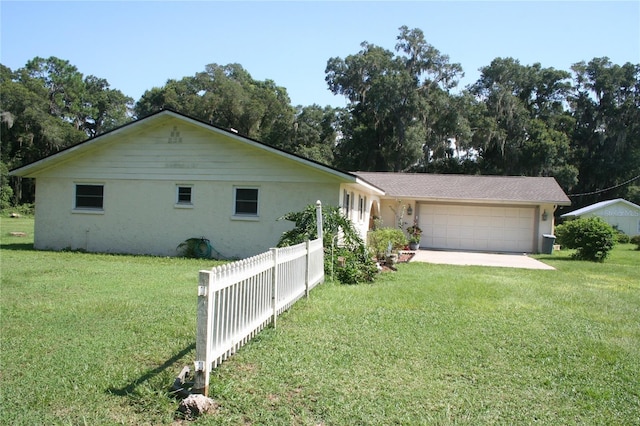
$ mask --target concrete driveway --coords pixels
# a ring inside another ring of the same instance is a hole
[[[555,270],[556,269],[544,263],[530,257],[525,254],[506,254],[475,252],[451,251],[427,250],[419,249],[410,262],[424,262],[437,264],[468,265],[533,269]]]

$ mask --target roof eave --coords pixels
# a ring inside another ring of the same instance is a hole
[[[391,199],[411,199],[419,202],[423,201],[428,202],[457,203],[474,204],[500,204],[523,205],[541,205],[545,204],[560,205],[569,205],[572,203],[568,200],[525,200],[503,199],[470,199],[460,198],[438,197],[430,197],[410,195],[395,195],[387,194],[382,198]]]
[[[374,185],[359,177],[352,174],[349,174],[355,177],[355,182],[367,188],[377,194],[381,196],[385,196],[385,192],[381,189]]]

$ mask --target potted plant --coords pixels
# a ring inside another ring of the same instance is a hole
[[[410,250],[418,250],[419,248],[422,231],[415,222],[413,225],[407,228],[407,230],[409,237],[409,246]]]

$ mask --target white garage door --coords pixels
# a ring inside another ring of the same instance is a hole
[[[423,232],[421,243],[422,248],[432,248],[487,251],[528,252],[534,251],[534,230],[535,208],[503,207],[440,205],[421,204],[419,212],[419,222]]]

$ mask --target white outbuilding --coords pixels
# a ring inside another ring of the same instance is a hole
[[[624,199],[618,198],[599,202],[562,215],[561,218],[578,218],[599,217],[616,229],[623,232],[629,236],[640,235],[640,206],[637,205]]]

